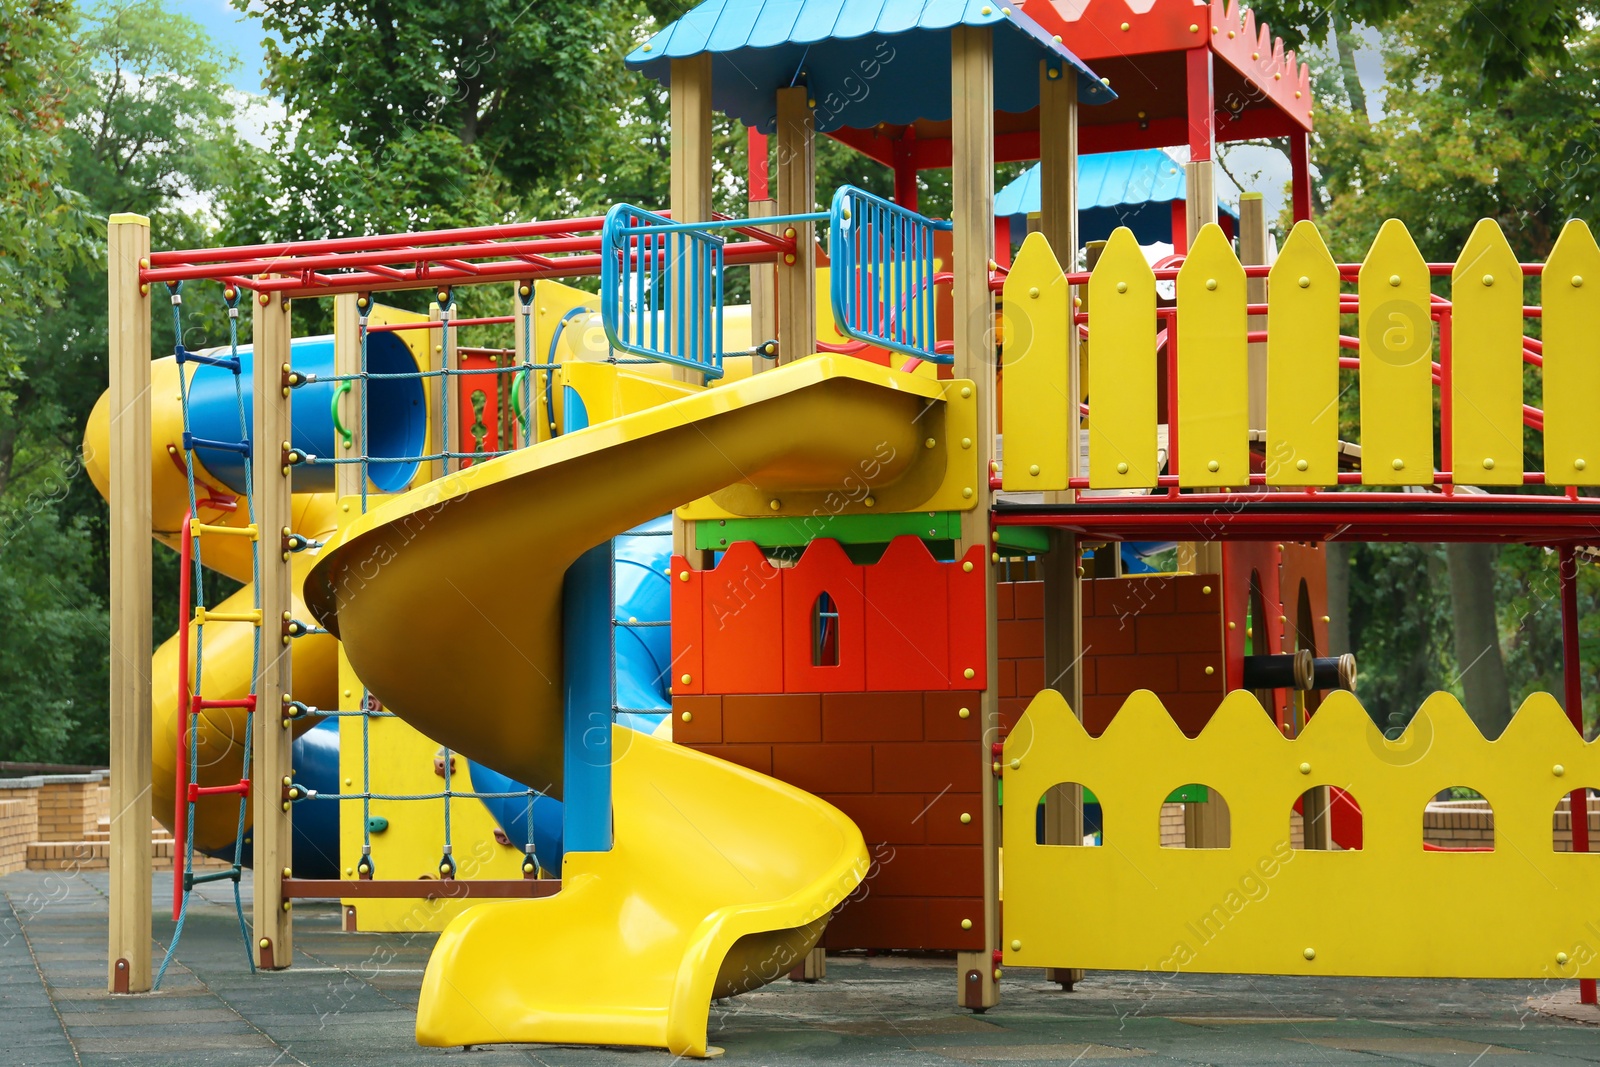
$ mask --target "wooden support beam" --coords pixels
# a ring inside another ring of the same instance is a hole
[[[711,98],[712,70],[710,53],[703,53],[694,57],[671,60],[670,108],[671,116],[670,141],[670,207],[674,220],[684,222],[709,221],[712,211],[712,113]],[[673,366],[672,373],[675,380],[702,384],[705,376],[688,368]]]
[[[1215,163],[1209,159],[1185,163],[1186,181],[1186,198],[1187,246],[1191,246],[1203,225],[1217,223],[1218,215],[1215,182]]]
[[[672,60],[670,91],[670,207],[674,220],[688,222],[710,220],[712,211],[712,120],[711,99],[712,77],[711,54],[704,53],[689,58]],[[706,561],[695,551],[693,524],[673,516],[673,545],[675,554],[683,555],[699,565]],[[700,385],[705,383],[704,374],[673,364],[671,371],[674,380]]]
[[[1039,227],[1067,272],[1076,268],[1079,242],[1077,179],[1078,141],[1077,81],[1063,70],[1040,63],[1040,176],[1041,204]],[[1046,686],[1060,692],[1080,720],[1083,713],[1083,692],[1080,666],[1082,654],[1082,595],[1079,538],[1067,531],[1050,531],[1050,549],[1042,560],[1045,641],[1044,672]],[[1058,786],[1045,797],[1044,842],[1075,845],[1083,839],[1082,786]],[[1068,394],[1060,411],[1068,426],[1068,476],[1081,475],[1080,402],[1082,395],[1080,338],[1074,328],[1062,340],[1068,365]],[[1049,968],[1046,977],[1068,989],[1083,976],[1078,968]],[[1047,493],[1049,502],[1073,503],[1074,491]]]
[[[138,276],[150,253],[149,219],[132,213],[111,215],[108,230],[108,363],[112,417],[110,439],[110,795],[108,985],[110,992],[145,992],[151,988],[152,911],[151,804],[152,706],[152,526],[151,301]]]
[[[1268,236],[1262,193],[1246,191],[1240,198],[1239,249],[1241,262],[1246,265],[1263,265],[1267,264]],[[1265,343],[1258,342],[1248,345],[1249,425],[1252,429],[1265,430],[1266,411],[1267,363]],[[1267,278],[1249,278],[1247,282],[1247,298],[1250,303],[1263,304],[1267,301]],[[1249,316],[1248,330],[1266,330],[1266,316]]]
[[[292,692],[291,656],[283,622],[292,607],[291,569],[283,546],[283,531],[291,525],[291,480],[283,443],[291,440],[291,401],[284,383],[292,333],[289,302],[277,294],[252,294],[254,359],[252,464],[256,522],[261,533],[259,594],[261,610],[259,673],[255,681],[258,712],[254,717],[252,790],[254,870],[253,938],[258,967],[288,967],[292,957],[291,916],[281,892],[283,877],[292,860],[292,820],[282,785],[292,775],[291,734],[282,712],[284,698]]]
[[[777,214],[782,215],[803,214],[815,211],[815,145],[814,118],[804,85],[777,90]],[[793,231],[797,250],[777,265],[779,365],[815,354],[816,332],[816,262],[813,224],[805,223],[784,227]]]
[[[776,268],[770,263],[752,263],[750,267],[750,339],[753,346],[778,338],[777,287]],[[776,202],[770,199],[750,200],[748,206],[749,217],[755,219],[776,214]],[[772,365],[770,361],[759,357],[752,360],[752,371],[758,373]]]
[[[961,546],[981,545],[989,560],[991,496],[988,474],[994,451],[995,354],[994,299],[988,285],[989,263],[993,255],[993,48],[990,28],[958,27],[952,31],[952,235],[954,350],[954,372],[956,378],[972,380],[976,391],[977,424],[974,436],[979,445],[979,472],[972,510],[961,513]],[[983,819],[984,951],[957,953],[959,1004],[982,1011],[998,1002],[998,988],[992,954],[999,946],[998,865],[999,824],[995,777],[985,772],[983,780]],[[989,687],[978,696],[983,733],[980,749],[974,756],[986,770],[991,762],[989,746],[999,739],[996,570],[988,564],[986,573],[985,616]]]
[[[342,294],[334,298],[334,373],[341,376],[361,373],[361,345],[360,322],[364,310],[358,306],[359,295],[355,294]],[[335,455],[342,458],[360,455],[365,446],[361,433],[361,407],[364,384],[358,379],[349,382],[349,388],[338,400],[338,411],[341,425],[349,432],[349,447],[341,440],[334,441]],[[335,466],[336,496],[341,499],[360,495],[363,473],[361,464],[343,463]]]

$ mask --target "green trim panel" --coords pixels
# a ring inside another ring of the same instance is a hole
[[[739,541],[751,541],[765,548],[784,547],[802,547],[819,538],[831,538],[844,544],[884,544],[897,536],[912,535],[928,540],[953,540],[959,536],[960,520],[958,511],[876,514],[844,514],[829,516],[811,516],[702,520],[695,523],[696,548],[703,550],[719,550]]]

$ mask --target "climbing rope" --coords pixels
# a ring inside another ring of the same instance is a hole
[[[183,345],[182,282],[169,285],[174,329],[174,356],[178,369],[184,460],[190,518],[183,524],[189,569],[184,576],[185,596],[180,621],[180,648],[188,647],[190,625],[193,621],[193,685],[187,676],[187,657],[180,654],[178,737],[188,771],[184,783],[184,854],[174,857],[175,877],[181,877],[181,894],[174,933],[155,976],[152,987],[158,990],[181,941],[195,886],[224,878],[233,882],[234,902],[247,959],[253,973],[255,968],[242,901],[241,883],[244,833],[249,801],[249,777],[256,693],[253,680],[259,676],[261,659],[261,561],[259,537],[254,534],[256,521],[249,428],[238,343],[239,289],[229,285],[222,291],[229,318],[229,355],[225,357],[187,351]],[[246,618],[254,627],[250,694],[243,700],[208,702],[203,698],[205,629],[208,622],[237,622],[241,619],[212,612],[208,620],[204,584],[203,535],[208,532],[246,533],[251,537],[253,618]],[[214,505],[210,495],[199,500],[196,485],[197,448],[205,445],[242,453],[247,530],[211,529],[197,520],[202,504]],[[208,707],[239,707],[245,710],[242,775],[239,785],[202,788],[199,783],[198,715]],[[189,364],[226,368],[233,376],[238,415],[238,442],[212,442],[196,437],[192,428],[190,405],[192,383],[184,368]],[[237,793],[238,812],[232,862],[226,871],[195,875],[194,817],[198,800],[204,795]]]

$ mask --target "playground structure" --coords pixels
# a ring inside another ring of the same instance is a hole
[[[1520,264],[1495,225],[1482,223],[1455,264],[1426,264],[1398,220],[1385,224],[1363,264],[1335,264],[1309,216],[1309,73],[1250,17],[1225,4],[1159,0],[1141,15],[1112,0],[876,12],[836,24],[815,4],[737,6],[709,0],[640,46],[627,62],[669,85],[673,112],[671,211],[618,204],[603,217],[240,248],[152,252],[139,216],[111,219],[111,389],[90,430],[113,515],[111,989],[149,989],[151,771],[195,847],[224,853],[236,885],[249,831],[254,965],[290,966],[295,899],[339,898],[352,928],[394,927],[419,914],[444,928],[424,981],[417,1036],[428,1045],[531,1041],[650,1045],[706,1056],[708,1002],[783,976],[822,977],[827,947],[955,952],[957,1003],[978,1011],[997,1003],[1005,963],[1074,968],[1581,978],[1589,1000],[1597,965],[1579,904],[1600,888],[1592,861],[1554,852],[1551,821],[1562,798],[1583,813],[1600,770],[1582,738],[1574,574],[1600,508],[1577,494],[1599,449],[1600,335],[1583,279],[1600,277],[1600,246],[1572,222],[1546,264]],[[1534,696],[1499,741],[1483,741],[1446,694],[1432,697],[1404,736],[1385,739],[1354,703],[1350,665],[1327,656],[1323,540],[1524,540],[1560,551],[1567,682],[1562,701]],[[1078,152],[1156,147],[1187,140],[1182,258],[1152,268],[1127,228],[1080,261]],[[1209,153],[1218,137],[1289,137],[1297,224],[1269,266],[1259,199],[1242,203],[1237,252],[1217,222]],[[249,307],[251,342],[148,361],[152,302],[218,298],[233,323]],[[1497,851],[1424,849],[1420,812],[1439,790],[1464,783],[1495,804]],[[995,265],[994,162],[1038,157],[1039,219],[1008,270]],[[712,106],[753,129],[750,216],[711,212]],[[152,662],[148,529],[185,554],[185,630]],[[896,197],[814,189],[812,140],[821,132],[894,167]],[[672,544],[637,556],[670,590],[670,626],[622,605],[618,560],[626,534]],[[916,170],[952,167],[952,220],[916,213]],[[1128,575],[1111,545],[1175,542],[1175,571]],[[1398,877],[1442,888],[1376,919],[1355,903]],[[333,339],[292,339],[294,301],[334,298]],[[337,808],[337,854],[316,871],[293,836]],[[1488,934],[1468,919],[1485,889],[1530,903]],[[509,286],[508,315],[461,315],[459,289]],[[1359,448],[1339,440],[1338,395],[1360,382]],[[215,607],[200,597],[202,566],[250,583]],[[1186,849],[1161,848],[1162,804],[1182,803]],[[751,307],[724,307],[724,273],[751,269]],[[316,734],[339,748],[332,780],[302,760]],[[384,308],[377,295],[428,290],[427,315]],[[510,327],[509,348],[466,347],[461,330]],[[1524,429],[1544,434],[1544,471],[1526,471]],[[766,200],[765,135],[777,138],[776,200]],[[1541,408],[1522,403],[1527,365],[1545,382]],[[1572,852],[1588,851],[1588,818],[1569,819]],[[628,641],[653,651],[625,670]],[[598,277],[598,296],[561,283]]]

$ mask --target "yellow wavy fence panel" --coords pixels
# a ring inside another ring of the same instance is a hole
[[[1005,960],[1008,964],[1181,972],[1563,979],[1600,975],[1600,855],[1554,852],[1552,816],[1562,797],[1581,786],[1600,786],[1600,746],[1585,743],[1549,694],[1530,696],[1500,739],[1487,742],[1450,694],[1430,696],[1400,740],[1386,741],[1351,694],[1333,694],[1297,740],[1285,739],[1250,693],[1230,693],[1199,738],[1182,735],[1154,693],[1135,692],[1099,739],[1089,736],[1058,693],[1037,696],[1004,745]],[[1222,794],[1231,812],[1231,846],[1219,849],[1163,849],[1159,842],[1160,811],[1167,794],[1185,783],[1201,783]],[[1347,790],[1361,807],[1364,837],[1360,851],[1296,850],[1289,837],[1292,805],[1307,790],[1321,785]],[[1484,852],[1424,851],[1423,810],[1438,792],[1452,786],[1471,786],[1494,808],[1494,850]],[[1083,784],[1102,803],[1103,846],[1036,845],[1036,802],[1062,781]]]

